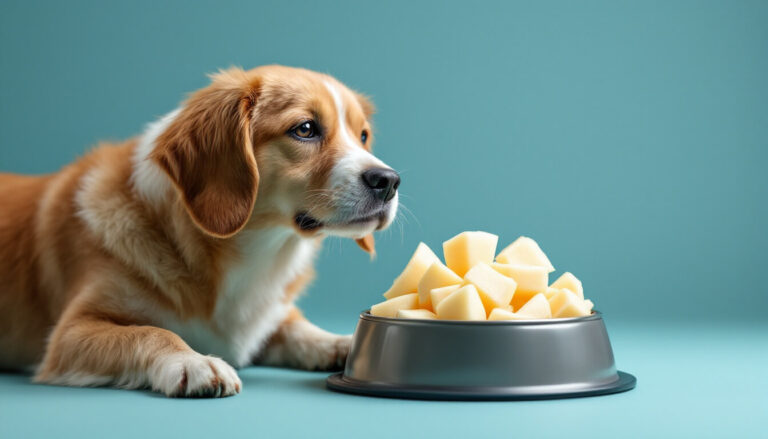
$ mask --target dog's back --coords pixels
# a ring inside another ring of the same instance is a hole
[[[0,174],[0,256],[0,336],[0,368],[15,368],[19,365],[30,364],[39,359],[47,330],[54,322],[47,311],[49,301],[41,299],[44,293],[40,290],[37,273],[38,258],[35,243],[35,228],[39,203],[51,179],[51,176],[33,177],[10,174]],[[13,342],[24,338],[26,343]]]
[[[73,163],[52,174],[35,176],[0,173],[0,280],[0,369],[19,369],[34,366],[42,359],[47,337],[74,295],[73,285],[82,281],[88,270],[93,268],[93,254],[101,252],[78,214],[77,195],[83,184],[83,179],[89,171],[108,164],[121,169],[129,169],[128,157],[132,146],[131,141],[120,144],[100,146]]]

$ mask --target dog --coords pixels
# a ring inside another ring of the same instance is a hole
[[[374,252],[373,232],[388,227],[397,213],[399,174],[372,154],[371,102],[330,76],[308,70],[279,66],[264,66],[249,70],[230,68],[211,75],[211,84],[190,95],[177,109],[151,124],[139,137],[117,144],[104,144],[57,173],[43,176],[0,175],[0,368],[33,371],[35,382],[73,386],[112,386],[130,389],[146,388],[173,397],[223,397],[239,393],[242,385],[235,368],[256,364],[330,371],[344,366],[352,336],[328,333],[307,321],[293,302],[313,277],[313,262],[324,237],[331,235],[355,239],[365,251]]]

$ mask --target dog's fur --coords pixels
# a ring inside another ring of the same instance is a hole
[[[312,262],[324,236],[331,234],[358,239],[362,247],[372,252],[371,232],[389,226],[396,212],[397,197],[388,202],[374,199],[360,180],[362,170],[384,166],[360,138],[362,130],[370,132],[371,103],[327,75],[289,67],[267,66],[247,71],[234,68],[213,75],[211,85],[191,95],[179,108],[148,127],[143,135],[118,145],[103,145],[58,173],[37,178],[0,173],[0,369],[34,369],[36,382],[81,386],[112,385],[127,388],[149,388],[170,396],[226,396],[239,392],[242,384],[233,368],[255,363],[313,369],[332,369],[343,366],[351,338],[326,332],[308,322],[292,303],[313,276]],[[316,120],[322,135],[312,143],[289,135],[291,128],[308,119]],[[301,227],[297,214],[308,213],[321,224],[311,228]]]

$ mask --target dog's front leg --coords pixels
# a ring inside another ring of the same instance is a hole
[[[35,377],[35,382],[76,386],[93,386],[112,385],[124,388],[150,388],[168,396],[185,397],[214,397],[234,395],[241,390],[241,382],[235,370],[223,360],[195,352],[177,335],[170,331],[158,327],[133,325],[110,319],[107,314],[75,304],[73,309],[69,309],[56,326],[50,338],[44,358]]]
[[[308,321],[294,305],[288,316],[268,342],[256,360],[257,364],[286,367],[291,367],[309,370],[337,370],[344,367],[351,343],[351,336],[333,334],[319,328]]]

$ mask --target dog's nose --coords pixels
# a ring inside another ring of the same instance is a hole
[[[400,178],[397,172],[388,168],[372,168],[362,173],[362,180],[372,191],[375,197],[386,202],[392,199],[394,196],[400,183]]]

